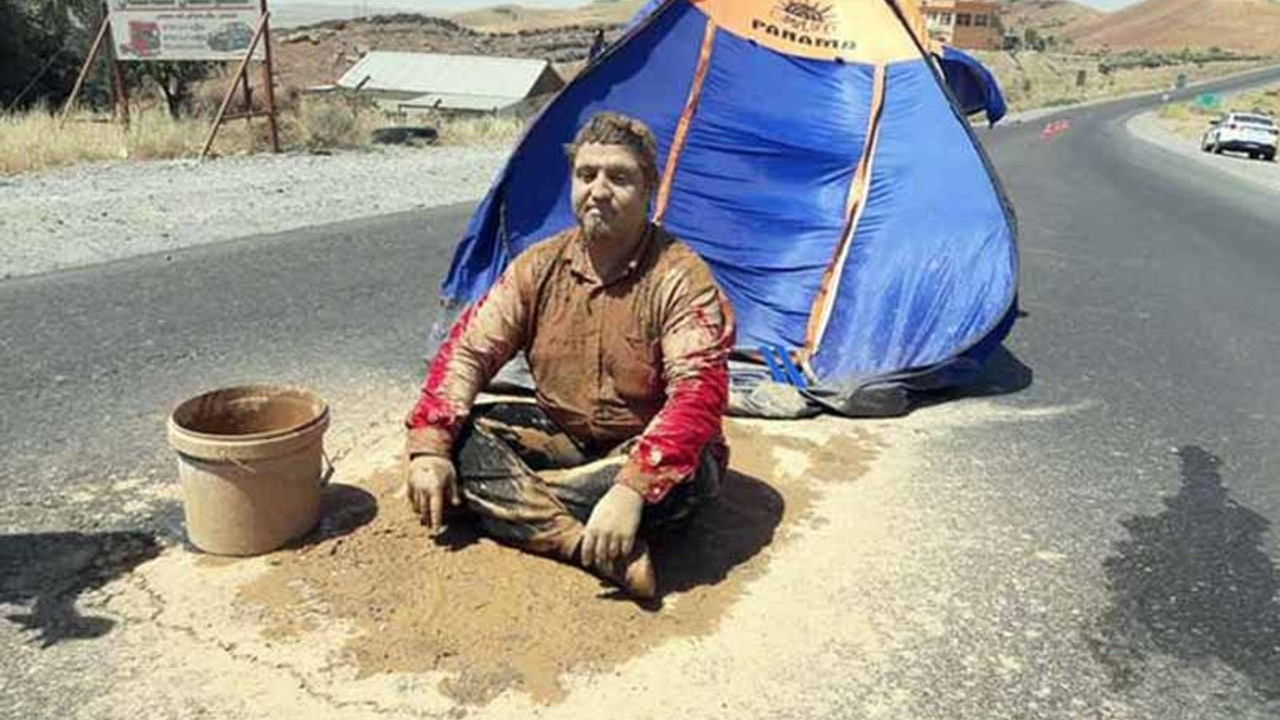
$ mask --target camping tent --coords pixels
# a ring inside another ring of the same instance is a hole
[[[957,104],[966,115],[984,111],[989,122],[992,126],[1005,115],[1007,108],[998,84],[990,71],[977,59],[961,51],[949,46],[944,45],[935,55],[947,84]]]
[[[605,109],[645,120],[659,139],[661,182],[651,215],[705,258],[736,311],[738,347],[743,355],[793,361],[805,372],[775,373],[836,410],[853,413],[882,411],[858,401],[874,390],[939,387],[964,382],[1010,329],[1014,315],[1017,267],[1014,220],[986,158],[913,25],[919,20],[889,0],[660,0],[646,6],[626,32],[567,86],[532,125],[475,214],[453,259],[443,290],[446,298],[465,302],[480,298],[512,258],[537,241],[572,225],[568,169],[562,149],[586,118]]]

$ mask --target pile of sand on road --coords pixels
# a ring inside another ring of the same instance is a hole
[[[860,476],[874,453],[871,440],[857,432],[842,440],[839,455],[774,425],[736,422],[728,427],[733,469],[717,501],[700,513],[688,529],[653,546],[663,600],[647,609],[619,596],[592,576],[576,568],[519,552],[479,537],[466,522],[451,528],[442,544],[433,541],[402,498],[402,465],[386,463],[365,479],[343,472],[348,483],[329,488],[325,528],[330,537],[269,557],[270,568],[240,590],[237,603],[257,611],[267,638],[301,640],[337,619],[350,622],[357,630],[343,652],[362,677],[388,672],[444,674],[439,689],[457,702],[482,705],[507,690],[521,690],[546,703],[565,696],[559,678],[567,672],[603,672],[673,637],[709,634],[749,581],[766,567],[768,549],[786,541],[791,526],[808,513],[818,489],[816,478],[847,481]]]

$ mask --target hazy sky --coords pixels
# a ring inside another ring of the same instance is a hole
[[[444,13],[461,11],[479,7],[510,3],[533,7],[571,7],[589,4],[586,0],[268,0],[272,6],[283,7],[294,5],[326,5],[347,9],[367,5],[371,7],[393,7],[406,10],[420,9],[424,12]],[[1077,1],[1100,9],[1109,10],[1132,4],[1138,0],[1077,0]]]

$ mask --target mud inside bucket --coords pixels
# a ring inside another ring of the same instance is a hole
[[[212,391],[180,403],[168,420],[168,440],[177,454],[188,536],[193,545],[209,553],[244,556],[269,552],[308,532],[318,521],[324,468],[323,435],[329,424],[328,405],[316,395],[303,389],[269,386],[245,386]]]

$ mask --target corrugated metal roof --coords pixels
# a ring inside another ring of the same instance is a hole
[[[449,95],[471,95],[525,98],[549,63],[543,60],[498,57],[378,51],[368,53],[339,79],[338,85],[344,88]]]
[[[438,107],[443,109],[481,111],[497,111],[519,103],[524,97],[438,93],[431,93],[396,103],[403,108],[431,108]]]

